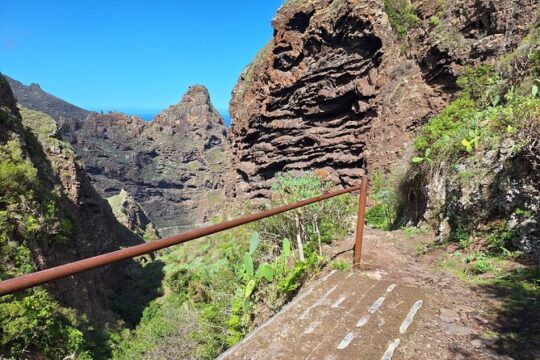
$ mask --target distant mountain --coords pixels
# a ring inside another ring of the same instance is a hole
[[[29,109],[43,112],[51,116],[56,122],[63,140],[69,142],[84,164],[95,188],[103,197],[117,196],[123,188],[139,203],[150,220],[162,235],[172,234],[205,221],[215,207],[222,203],[226,196],[225,191],[232,172],[228,154],[229,145],[226,126],[222,117],[212,104],[207,89],[201,85],[191,86],[178,104],[171,106],[155,116],[151,122],[121,113],[111,113],[103,114],[87,111],[45,92],[36,83],[27,86],[16,80],[7,78],[20,105]]]
[[[214,208],[223,203],[231,169],[228,154],[229,147],[226,129],[223,119],[211,103],[207,89],[203,86],[191,86],[178,104],[171,106],[159,114],[149,123],[137,117],[118,113],[100,114],[92,113],[70,134],[72,146],[81,157],[98,191],[107,197],[117,195],[123,188],[136,199],[162,235],[168,235],[205,221]]]
[[[38,84],[34,83],[27,85],[22,84],[22,83],[7,76],[3,76],[8,80],[8,82],[18,103],[28,109],[44,112],[56,120],[59,125],[63,123],[62,119],[67,120],[73,119],[79,121],[84,120],[90,113],[90,112],[67,102],[42,90]]]

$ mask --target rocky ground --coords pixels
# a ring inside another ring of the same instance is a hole
[[[323,272],[319,280],[307,287],[280,313],[247,336],[245,340],[225,353],[223,359],[264,359],[271,358],[304,359],[439,359],[531,359],[540,357],[539,349],[533,338],[523,339],[520,333],[513,334],[516,347],[509,346],[498,331],[513,322],[520,322],[524,329],[535,321],[535,307],[530,307],[529,315],[509,319],[500,316],[500,309],[506,299],[491,288],[469,285],[438,266],[443,250],[438,249],[420,257],[416,250],[426,241],[433,241],[429,235],[421,234],[409,237],[401,231],[384,232],[368,229],[365,236],[362,270],[342,272]],[[326,251],[343,260],[350,261],[352,239],[332,244]],[[413,313],[417,313],[407,327],[402,324],[409,313]]]

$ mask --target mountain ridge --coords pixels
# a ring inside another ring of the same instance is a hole
[[[137,116],[131,116],[118,112],[100,113],[83,110],[43,91],[35,85],[26,86],[15,80],[11,79],[18,89],[18,97],[22,99],[21,104],[29,106],[31,110],[47,111],[56,121],[63,139],[71,144],[83,163],[95,187],[103,197],[117,196],[123,188],[141,205],[156,228],[164,230],[162,235],[170,235],[206,221],[214,208],[226,198],[226,188],[230,188],[228,175],[231,171],[228,154],[227,128],[222,117],[212,104],[208,89],[202,85],[192,85],[176,104],[171,105],[154,116],[150,123]]]

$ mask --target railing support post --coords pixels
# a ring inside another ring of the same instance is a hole
[[[361,186],[359,198],[358,211],[357,223],[355,240],[353,260],[353,266],[355,269],[359,269],[361,264],[362,245],[364,228],[366,203],[367,197],[368,178],[364,175],[361,179]]]

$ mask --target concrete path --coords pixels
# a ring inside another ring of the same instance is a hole
[[[491,351],[489,341],[481,334],[486,333],[487,299],[472,288],[430,264],[419,262],[414,252],[419,240],[405,238],[398,233],[390,234],[368,229],[364,246],[363,269],[352,271],[331,271],[301,291],[297,297],[274,316],[247,335],[242,341],[221,355],[219,359],[322,359],[330,360],[347,359],[383,360],[398,359],[510,359]],[[349,250],[353,239],[346,239],[340,244],[334,244],[325,252],[339,254],[345,260],[353,256]]]
[[[393,353],[400,344],[408,340],[408,334],[414,331],[416,317],[421,316],[423,297],[418,288],[383,280],[371,279],[360,271],[348,272],[339,272],[333,271],[319,282],[301,294],[283,310],[249,335],[239,344],[223,355],[222,359],[388,359],[392,358]]]

